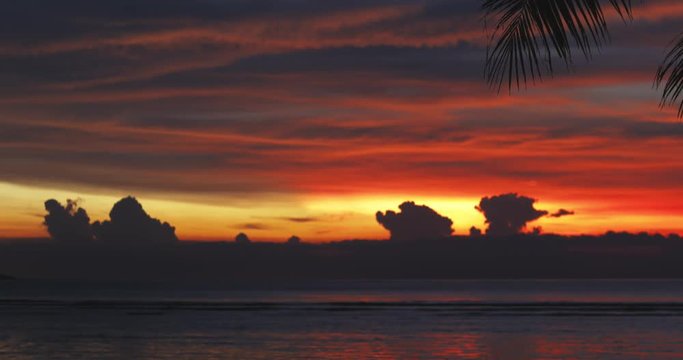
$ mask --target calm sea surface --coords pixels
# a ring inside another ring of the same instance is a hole
[[[431,359],[683,359],[683,281],[414,281],[331,282],[218,287],[143,285],[134,286],[28,281],[0,281],[0,359],[137,359],[152,358],[175,359]]]

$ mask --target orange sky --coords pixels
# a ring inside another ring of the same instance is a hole
[[[150,214],[175,225],[180,239],[226,239],[243,230],[256,240],[283,240],[294,233],[309,241],[388,237],[374,219],[375,211],[393,209],[406,199],[427,205],[454,220],[456,233],[463,234],[472,225],[484,228],[484,219],[474,208],[480,197],[514,191],[540,200],[536,207],[552,211],[561,208],[576,210],[575,216],[537,221],[546,231],[566,234],[597,233],[609,230],[683,232],[683,128],[672,109],[658,110],[658,93],[652,89],[653,74],[670,40],[680,32],[683,8],[678,1],[649,1],[635,8],[635,20],[628,25],[610,16],[613,42],[589,63],[577,59],[576,68],[519,93],[496,95],[482,80],[485,38],[478,1],[377,1],[359,5],[335,0],[300,9],[296,3],[268,7],[257,0],[249,6],[215,2],[185,10],[182,5],[153,8],[154,0],[140,2],[134,17],[114,2],[104,1],[88,7],[71,6],[37,9],[16,3],[2,16],[14,32],[0,40],[3,77],[0,92],[0,237],[46,236],[41,221],[43,200],[81,198],[92,219],[103,219],[118,197],[136,195]],[[29,15],[38,22],[21,25]]]

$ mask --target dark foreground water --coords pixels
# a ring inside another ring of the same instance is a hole
[[[360,359],[364,358],[409,359],[683,359],[683,281],[418,281],[305,283],[282,285],[203,287],[129,286],[23,281],[0,282],[0,359],[142,359],[147,358],[192,359]]]

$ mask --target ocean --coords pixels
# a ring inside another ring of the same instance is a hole
[[[683,281],[671,280],[523,280],[477,281],[471,280],[347,281],[238,284],[217,286],[146,284],[135,285],[19,280],[0,282],[0,359],[507,359],[683,359]]]

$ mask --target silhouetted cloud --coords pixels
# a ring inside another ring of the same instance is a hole
[[[89,241],[93,239],[93,235],[91,230],[89,217],[84,209],[80,208],[77,200],[68,199],[65,207],[56,200],[51,199],[45,202],[45,208],[48,214],[44,216],[44,224],[47,228],[47,231],[54,240],[66,242],[78,242]]]
[[[246,223],[244,224],[239,225],[240,230],[241,229],[250,230],[266,230],[271,228],[267,225],[262,223]]]
[[[482,230],[474,226],[473,226],[469,229],[469,233],[470,237],[479,237],[483,235],[483,234]]]
[[[284,218],[280,218],[280,219],[291,222],[300,223],[306,223],[319,221],[321,219],[319,219],[315,217],[282,217]]]
[[[405,202],[399,206],[400,212],[398,213],[389,210],[385,213],[379,212],[376,213],[376,219],[385,229],[389,230],[393,241],[410,241],[422,239],[436,239],[448,237],[452,235],[453,231],[452,227],[453,223],[449,218],[442,216],[432,209],[423,205],[417,205],[413,202]]]
[[[563,209],[559,209],[559,210],[553,213],[548,215],[549,217],[558,218],[566,216],[574,215],[575,213],[575,211]]]
[[[251,243],[251,241],[248,236],[244,233],[239,233],[235,238],[235,242],[239,244],[246,244]]]
[[[528,223],[538,219],[548,214],[546,210],[539,210],[534,208],[534,203],[538,200],[528,197],[519,195],[515,193],[509,193],[495,196],[482,198],[476,209],[483,213],[486,219],[488,226],[486,233],[489,235],[501,236],[517,234],[523,231]]]
[[[100,222],[98,221],[93,224],[93,231],[98,240],[114,242],[137,244],[162,243],[171,243],[178,240],[175,234],[175,228],[168,223],[154,218],[147,214],[140,203],[133,197],[129,196],[120,200],[115,204],[110,212],[110,220]]]

